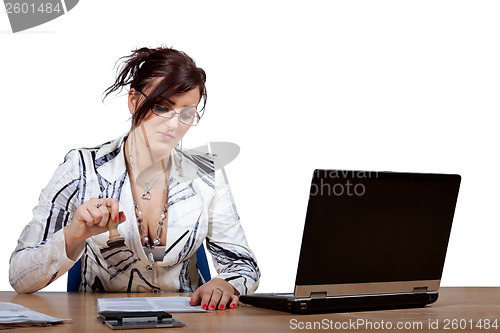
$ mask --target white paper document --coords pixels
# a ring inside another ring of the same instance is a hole
[[[193,306],[189,305],[190,297],[175,296],[171,297],[140,297],[118,298],[101,298],[97,299],[97,313],[110,312],[142,312],[163,311],[171,313],[180,312],[207,312],[207,310],[203,310],[200,306]]]
[[[37,312],[25,307],[14,303],[0,302],[0,329],[12,328],[16,327],[39,326],[47,326],[53,323],[59,323],[70,319],[62,319],[49,316],[42,313]]]

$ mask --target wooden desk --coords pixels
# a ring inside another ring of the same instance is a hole
[[[472,331],[491,332],[500,332],[500,288],[469,287],[465,288],[441,288],[438,302],[424,308],[376,311],[306,315],[297,315],[246,306],[241,306],[235,309],[208,313],[186,313],[174,314],[174,317],[184,322],[186,326],[182,328],[169,329],[174,332],[261,332],[281,332],[314,331],[305,329],[321,325],[316,331],[397,332],[468,332]],[[36,331],[41,332],[113,332],[101,323],[96,318],[96,299],[104,297],[123,297],[166,296],[175,294],[98,294],[41,292],[29,295],[21,295],[14,292],[0,292],[0,301],[16,303],[46,314],[61,318],[72,318],[70,322],[50,327],[18,329],[14,332]],[[493,324],[496,319],[498,327],[485,329],[486,320]],[[143,332],[170,332],[163,329],[148,329]],[[429,329],[429,323],[436,323],[438,329]],[[397,324],[409,326],[407,328],[397,329]],[[352,325],[344,330],[338,325]],[[479,322],[483,325],[482,329],[475,327]],[[359,321],[360,326],[351,326]],[[393,329],[388,329],[390,324]]]

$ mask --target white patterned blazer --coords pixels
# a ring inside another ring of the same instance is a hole
[[[108,232],[88,238],[81,254],[81,291],[132,292],[169,291],[192,292],[204,282],[197,268],[196,252],[205,240],[218,274],[215,278],[223,278],[242,294],[251,293],[257,288],[260,274],[255,258],[248,246],[223,169],[216,166],[217,158],[213,155],[194,155],[173,148],[169,185],[167,237],[163,261],[152,262],[148,260],[142,245],[135,214],[129,177],[126,168],[123,148],[127,133],[118,139],[94,148],[75,149],[69,152],[40,196],[38,205],[33,209],[33,220],[25,227],[10,260],[9,280],[16,292],[27,293],[38,291],[68,271],[75,262],[66,256],[63,227],[70,223],[77,208],[91,198],[117,198],[127,220],[118,226],[119,233],[125,238],[125,246],[110,249],[106,244]]]

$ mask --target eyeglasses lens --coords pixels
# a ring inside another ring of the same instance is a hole
[[[196,107],[192,106],[186,106],[181,109],[177,111],[173,109],[159,105],[154,105],[153,112],[157,115],[161,117],[169,119],[173,117],[175,114],[179,114],[179,120],[184,124],[192,126],[196,125],[199,119],[198,113]]]

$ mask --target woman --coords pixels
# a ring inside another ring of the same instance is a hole
[[[185,53],[169,48],[142,48],[125,57],[114,84],[106,90],[104,97],[129,85],[128,105],[132,118],[132,130],[115,140],[94,148],[73,150],[68,153],[47,187],[42,191],[39,203],[34,209],[34,218],[23,231],[10,261],[10,283],[17,292],[28,293],[41,289],[68,271],[78,259],[82,258],[82,278],[81,291],[147,292],[167,291],[194,292],[190,303],[208,309],[234,308],[238,303],[238,295],[253,292],[257,287],[260,273],[253,255],[247,244],[223,170],[217,167],[216,156],[206,154],[194,155],[182,151],[178,144],[190,128],[198,123],[206,103],[205,72]],[[205,240],[219,274],[206,283],[198,272],[195,253]],[[118,230],[123,240],[108,245],[107,221],[119,223]]]

